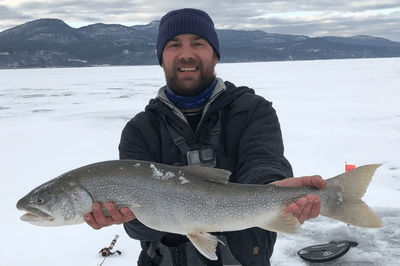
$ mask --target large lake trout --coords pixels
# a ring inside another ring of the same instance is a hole
[[[32,224],[42,226],[60,226],[84,223],[83,215],[92,212],[92,204],[97,201],[103,205],[107,202],[113,202],[118,208],[127,207],[132,210],[139,221],[150,228],[161,231],[186,235],[198,250],[209,259],[216,260],[215,249],[219,240],[208,232],[234,231],[254,227],[259,227],[267,230],[291,234],[301,233],[301,225],[294,216],[282,214],[284,207],[309,194],[321,196],[321,215],[360,227],[382,227],[381,219],[361,200],[376,170],[381,165],[366,165],[327,180],[328,186],[322,190],[309,187],[287,187],[271,185],[251,185],[228,183],[230,172],[213,168],[188,166],[178,167],[142,161],[128,160],[116,160],[92,164],[68,172],[39,186],[17,202],[17,209],[28,212],[20,218]]]

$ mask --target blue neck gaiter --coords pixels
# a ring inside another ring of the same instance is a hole
[[[217,83],[217,79],[215,79],[213,83],[204,92],[199,95],[192,97],[188,97],[176,95],[166,84],[166,94],[171,103],[180,108],[187,109],[192,109],[202,107],[211,97],[213,93],[215,87]]]

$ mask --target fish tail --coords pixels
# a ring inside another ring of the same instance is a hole
[[[361,199],[364,195],[377,168],[381,166],[380,164],[376,164],[372,165],[365,165],[327,180],[329,188],[333,190],[329,192],[331,197],[321,208],[321,214],[328,217],[341,221],[345,223],[361,227],[374,228],[382,227],[382,222],[379,216]]]

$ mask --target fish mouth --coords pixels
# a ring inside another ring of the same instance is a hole
[[[52,216],[38,209],[34,209],[36,210],[29,210],[31,211],[25,210],[21,210],[23,211],[27,212],[19,218],[22,219],[20,220],[27,222],[34,222],[53,221],[55,218]]]
[[[50,215],[46,212],[41,209],[31,205],[27,200],[25,197],[24,197],[17,202],[17,206],[16,206],[18,210],[26,212],[26,213],[19,218],[23,221],[24,221],[32,223],[33,222],[53,221],[56,218]]]

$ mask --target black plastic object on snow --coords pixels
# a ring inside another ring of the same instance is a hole
[[[355,247],[359,244],[355,242],[345,241],[341,241],[339,242],[332,242],[328,244],[319,245],[311,246],[304,248],[298,251],[298,255],[304,260],[310,262],[317,263],[321,263],[331,261],[337,259],[341,257],[349,251],[350,247]]]

